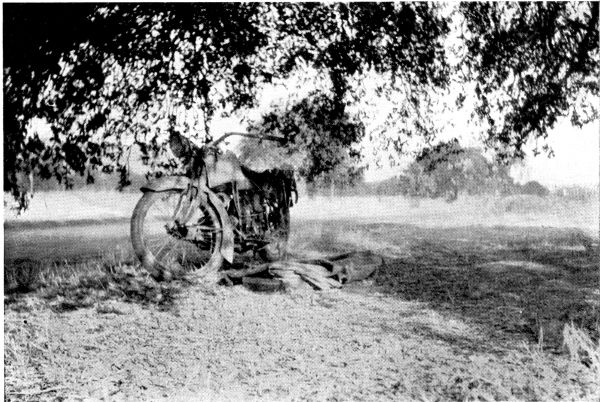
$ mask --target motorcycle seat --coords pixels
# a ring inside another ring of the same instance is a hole
[[[298,197],[297,192],[293,169],[277,169],[277,168],[261,171],[255,171],[243,165],[240,165],[242,172],[249,181],[261,188],[269,187],[275,190],[278,195],[277,198],[291,206],[293,204],[291,194],[295,194],[296,202]]]
[[[277,175],[271,170],[257,171],[249,168],[246,166],[240,165],[242,172],[249,180],[255,184],[260,186],[264,184],[271,184],[277,179]]]

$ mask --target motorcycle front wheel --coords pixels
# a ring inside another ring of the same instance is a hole
[[[175,190],[161,192],[146,192],[137,204],[134,210],[131,222],[131,238],[134,251],[143,266],[154,278],[168,279],[175,273],[193,270],[198,270],[200,274],[214,273],[221,267],[223,260],[220,250],[222,239],[222,227],[215,209],[209,202],[198,199],[191,199],[181,191]]]

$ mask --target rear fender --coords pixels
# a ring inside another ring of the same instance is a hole
[[[199,188],[199,191],[207,197],[209,201],[215,209],[221,222],[222,230],[222,243],[219,251],[225,260],[230,263],[233,263],[234,245],[234,239],[233,226],[229,217],[226,211],[225,206],[219,197],[205,185],[193,183],[194,188]],[[187,189],[192,182],[192,180],[184,176],[167,176],[156,180],[145,186],[141,187],[141,192],[162,192],[172,190],[176,190],[183,191]]]

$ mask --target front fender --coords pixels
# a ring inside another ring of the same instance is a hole
[[[140,188],[141,192],[146,192],[150,191],[155,192],[161,192],[171,190],[186,190],[191,182],[190,178],[183,176],[164,176],[164,177],[154,180],[148,184]]]
[[[208,187],[200,185],[199,190],[206,194],[210,203],[215,209],[220,220],[222,228],[222,243],[219,251],[225,260],[230,263],[233,263],[234,245],[234,237],[233,226],[229,217],[226,211],[225,206],[219,197],[212,191]],[[185,191],[193,181],[189,178],[184,176],[165,176],[165,177],[155,180],[145,186],[141,187],[141,192],[162,192],[172,190]],[[199,187],[194,181],[194,187]]]

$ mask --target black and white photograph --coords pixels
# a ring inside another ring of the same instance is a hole
[[[2,2],[3,230],[4,250],[3,303],[4,401],[600,401],[600,2],[347,2]]]

